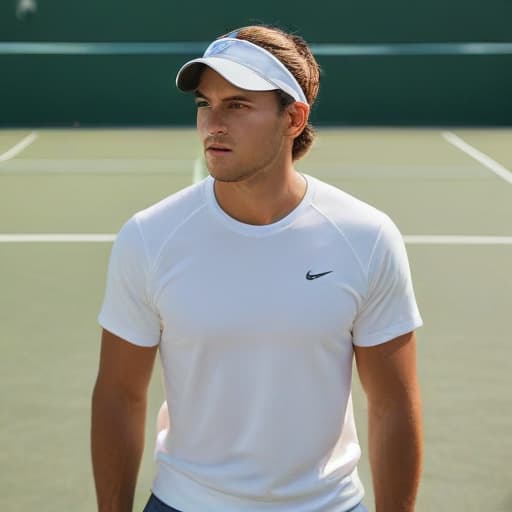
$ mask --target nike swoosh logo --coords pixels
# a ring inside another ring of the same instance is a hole
[[[311,274],[311,271],[308,271],[306,275],[306,279],[309,280],[313,280],[319,278],[328,274],[332,273],[334,271],[329,271],[321,273],[315,274]]]

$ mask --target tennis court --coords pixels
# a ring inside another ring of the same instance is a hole
[[[0,510],[12,512],[30,511],[94,511],[95,503],[89,452],[90,396],[97,368],[100,329],[95,321],[102,299],[107,262],[114,234],[132,213],[200,179],[204,174],[200,146],[194,130],[160,129],[86,130],[0,130],[0,321],[2,328],[1,384],[3,393],[0,435]],[[360,129],[321,129],[312,152],[297,166],[300,170],[338,186],[390,214],[406,237],[417,298],[426,325],[418,332],[420,373],[424,403],[425,461],[417,512],[512,512],[512,371],[512,339],[509,323],[512,305],[512,130]],[[152,453],[156,412],[163,398],[158,370],[152,382],[148,419],[147,441],[134,510],[141,510],[148,495],[153,469]],[[370,477],[366,451],[365,404],[356,380],[354,398],[363,450],[361,474],[367,490],[367,504],[372,508]]]

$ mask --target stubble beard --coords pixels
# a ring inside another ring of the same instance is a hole
[[[229,176],[226,176],[219,173],[214,173],[216,172],[208,167],[209,174],[217,181],[225,183],[233,183],[245,181],[249,179],[258,173],[258,168],[251,171],[241,172],[237,174]]]
[[[237,183],[249,180],[255,177],[259,174],[268,172],[268,171],[273,160],[273,158],[269,158],[268,161],[261,162],[256,166],[235,171],[230,171],[223,173],[222,171],[216,172],[215,168],[208,165],[208,161],[205,162],[209,173],[215,180],[225,183]]]

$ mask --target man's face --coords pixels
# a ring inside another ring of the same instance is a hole
[[[256,92],[245,90],[235,87],[213,70],[206,67],[201,76],[196,94],[197,116],[197,125],[199,134],[204,146],[206,164],[211,175],[219,181],[238,182],[263,172],[271,172],[274,168],[282,167],[290,150],[286,142],[286,115],[280,111],[275,91]]]

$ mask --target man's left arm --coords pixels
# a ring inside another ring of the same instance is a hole
[[[368,411],[369,452],[375,500],[376,512],[413,512],[420,478],[422,459],[422,427],[420,394],[416,364],[416,342],[414,332],[410,332],[385,343],[374,346],[354,346],[355,357],[360,380],[367,397]]]

